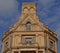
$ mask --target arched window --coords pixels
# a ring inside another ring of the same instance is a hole
[[[27,31],[31,30],[31,23],[29,22],[27,23],[26,24],[26,30],[29,30]]]

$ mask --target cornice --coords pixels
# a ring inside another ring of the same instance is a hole
[[[50,34],[53,37],[58,41],[58,39],[56,35],[54,35],[54,33],[51,31],[51,32],[46,30],[44,31],[44,33]],[[52,32],[52,33],[51,33]]]
[[[57,52],[49,48],[47,49],[53,52],[53,53],[57,53]]]

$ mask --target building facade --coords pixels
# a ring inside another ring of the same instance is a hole
[[[56,33],[51,31],[47,26],[43,26],[45,25],[41,22],[40,22],[38,17],[36,13],[36,3],[22,3],[22,12],[20,17],[19,18],[18,22],[16,22],[13,26],[12,28],[11,26],[7,32],[6,31],[2,39],[2,53],[58,53],[58,46],[57,48],[58,41]]]

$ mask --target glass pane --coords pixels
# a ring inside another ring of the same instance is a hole
[[[8,47],[8,42],[5,43],[5,48],[3,49],[7,49]]]
[[[38,51],[38,53],[43,53],[43,51]]]
[[[31,23],[27,23],[26,26],[26,30],[31,30]]]
[[[50,48],[53,48],[53,43],[54,42],[50,41]]]
[[[33,42],[32,38],[28,39],[30,38],[25,38],[26,45],[27,44],[32,44],[32,40]]]
[[[32,44],[36,43],[36,37],[34,36],[22,36],[22,43],[25,44]]]
[[[36,53],[36,51],[22,51],[19,53]]]
[[[14,53],[18,53],[18,51],[14,51]]]

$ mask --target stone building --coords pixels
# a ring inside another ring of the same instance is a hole
[[[40,21],[39,20],[39,19],[36,13],[36,3],[32,3],[31,2],[27,3],[22,3],[22,13],[20,17],[19,18],[18,22],[17,22],[12,26],[14,27],[10,27],[8,31],[4,33],[4,35],[2,39],[2,53],[58,53],[58,51],[57,47],[58,41],[56,33],[51,31],[51,30]]]

